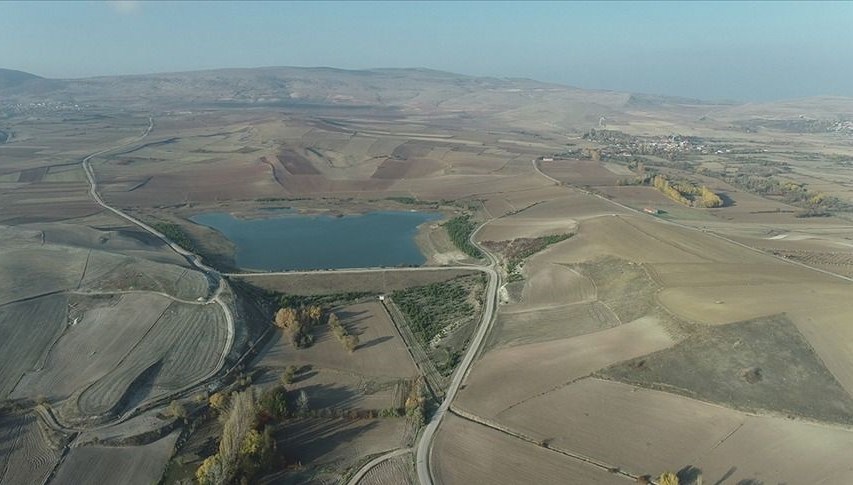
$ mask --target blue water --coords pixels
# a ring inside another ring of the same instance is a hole
[[[227,213],[210,213],[198,215],[191,218],[194,222],[215,228],[236,245],[235,264],[241,268],[274,271],[411,265],[422,265],[426,260],[414,241],[418,225],[441,218],[439,213],[414,212],[377,212],[339,217],[323,215],[304,215],[284,212],[280,215],[259,219],[238,219]]]

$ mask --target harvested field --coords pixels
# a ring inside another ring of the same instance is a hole
[[[433,458],[432,465],[437,483],[448,484],[466,484],[481,483],[514,485],[520,483],[553,484],[575,483],[592,484],[626,484],[626,480],[600,469],[558,453],[451,414],[445,418],[437,434],[433,447]]]
[[[113,369],[85,389],[76,400],[77,408],[82,415],[95,416],[117,412],[159,395],[176,390],[205,376],[212,371],[219,360],[226,340],[226,324],[220,308],[215,305],[191,305],[172,302],[150,329]]]
[[[544,253],[533,258],[524,266],[522,273],[525,277],[519,309],[529,310],[567,304],[591,302],[598,298],[594,282],[571,268],[561,265],[548,262],[548,254]]]
[[[776,261],[764,263],[684,263],[647,265],[659,285],[665,287],[708,287],[734,285],[739,286],[752,286],[768,284],[784,284],[796,281],[808,285],[835,281],[831,277],[809,269]]]
[[[501,311],[489,336],[487,348],[510,346],[568,338],[595,332],[616,326],[620,323],[611,310],[599,302],[571,304],[530,310],[509,312]]]
[[[500,421],[513,429],[548,442],[551,447],[573,451],[637,473],[657,474],[664,470],[680,470],[690,466],[700,469],[706,483],[847,483],[852,475],[845,452],[853,445],[853,432],[784,418],[753,416],[683,397],[598,379],[585,379],[525,403],[501,415]],[[678,433],[662,433],[661,430],[678,430]]]
[[[496,349],[485,354],[472,369],[464,389],[460,391],[458,405],[467,410],[488,417],[492,417],[511,407],[617,362],[645,355],[671,346],[674,341],[654,317],[645,317],[617,327],[577,337]],[[501,383],[501,392],[495,392],[495,382]]]
[[[0,251],[0,289],[0,306],[8,303],[77,287],[86,264],[88,251],[80,249],[49,245],[45,245],[36,249],[18,248]]]
[[[688,465],[695,465],[696,459],[719,443],[743,423],[744,417],[735,411],[659,392],[638,390],[632,386],[594,379],[585,379],[533,398],[499,414],[497,419],[509,428],[540,440],[546,440],[553,448],[567,450],[594,458],[637,474],[657,474],[664,470],[677,470]],[[664,430],[679,430],[670,434]]]
[[[89,446],[73,448],[59,469],[52,483],[74,485],[82,483],[127,484],[149,485],[159,481],[168,460],[173,452],[178,433],[174,433],[166,437],[144,446],[128,447],[114,447]]]
[[[0,306],[0,353],[3,359],[3,364],[0,368],[0,399],[5,399],[13,390],[25,372],[39,366],[50,346],[59,336],[67,321],[67,300],[65,296],[57,294]],[[39,395],[27,395],[33,399]]]
[[[588,196],[577,190],[553,188],[544,192],[543,195],[551,195],[543,198],[541,203],[529,207],[513,217],[520,219],[534,219],[551,220],[570,219],[580,221],[601,216],[613,214],[628,214],[625,210],[598,198]],[[560,193],[553,193],[558,189]]]
[[[448,269],[446,270],[424,271],[420,270],[406,271],[378,271],[350,273],[342,272],[265,276],[233,276],[233,278],[248,282],[257,287],[274,292],[299,295],[311,295],[334,294],[350,292],[362,292],[382,294],[405,288],[450,280],[460,276],[474,274],[479,272],[463,270]]]
[[[42,436],[37,419],[34,414],[21,415],[4,413],[0,418],[0,484],[7,485],[42,483],[46,480],[61,456],[59,451],[51,448]]]
[[[389,451],[407,445],[404,441],[407,434],[407,421],[403,418],[388,418],[355,420],[345,419],[323,419],[311,418],[293,420],[287,423],[279,433],[281,437],[277,448],[291,461],[298,461],[309,469],[301,473],[302,477],[289,480],[285,478],[284,483],[328,483],[332,480],[338,482],[346,471],[357,464],[365,457]],[[315,476],[307,479],[308,473]]]
[[[207,295],[209,287],[208,279],[200,272],[171,264],[164,264],[137,258],[133,258],[101,251],[93,251],[88,260],[85,274],[82,279],[81,286],[91,291],[108,291],[127,290],[160,292],[171,295],[177,298],[191,301]]]
[[[415,485],[418,483],[412,462],[413,458],[411,454],[406,454],[393,457],[381,463],[367,472],[359,482],[359,485]]]
[[[29,397],[44,396],[53,401],[66,398],[102,377],[118,366],[133,348],[156,323],[171,302],[168,298],[153,294],[129,294],[113,297],[74,297],[71,301],[71,312],[78,323],[63,329],[62,335],[50,349],[43,364],[37,369],[27,372],[15,390],[14,397]],[[61,323],[65,323],[64,306]]]
[[[849,460],[849,450],[853,448],[853,431],[776,418],[747,417],[745,424],[719,446],[708,451],[696,464],[703,472],[707,483],[716,483],[726,477],[726,483],[783,483],[838,484],[853,483],[853,473]]]
[[[328,325],[318,325],[311,330],[315,341],[310,347],[301,349],[293,347],[284,331],[274,330],[272,337],[260,352],[256,365],[283,368],[288,365],[307,365],[365,376],[383,378],[409,378],[417,374],[417,370],[393,324],[381,304],[377,300],[334,309],[348,333],[358,335],[360,343],[354,352],[348,352],[340,341],[334,335]]]
[[[591,281],[597,300],[610,310],[620,321],[631,321],[653,312],[655,308],[654,296],[657,289],[655,283],[648,275],[643,266],[628,261],[611,258],[584,263],[576,266],[578,272]]]
[[[550,162],[544,161],[539,162],[540,169],[546,174],[556,179],[569,184],[581,186],[590,186],[615,185],[620,178],[624,178],[624,175],[619,175],[608,169],[606,165],[600,162],[585,160],[558,160]]]
[[[753,412],[769,412],[780,415],[801,417],[850,425],[853,421],[853,398],[841,387],[791,321],[780,315],[744,322],[712,327],[679,343],[672,348],[622,363],[601,371],[599,375],[633,384],[674,392],[695,398]]]
[[[523,212],[517,215],[499,218],[487,223],[477,234],[477,241],[504,241],[522,238],[535,238],[555,234],[563,234],[573,232],[577,226],[577,221],[567,218],[534,218],[528,217]]]

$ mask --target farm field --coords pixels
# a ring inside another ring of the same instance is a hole
[[[409,378],[415,375],[417,371],[389,317],[379,302],[376,300],[332,309],[348,332],[359,336],[359,346],[350,354],[337,339],[327,325],[319,325],[313,329],[314,341],[313,345],[304,349],[295,348],[287,339],[283,331],[276,331],[266,346],[260,350],[257,365],[280,368],[290,365],[308,365],[319,368],[351,373],[369,377],[396,378]]]
[[[594,379],[585,379],[527,402],[501,415],[499,420],[514,430],[548,442],[552,448],[570,451],[603,461],[635,474],[658,474],[662,470],[681,470],[689,466],[701,470],[705,482],[730,479],[781,482],[797,478],[818,483],[842,483],[851,472],[837,454],[853,436],[849,430],[776,417],[754,416],[658,391],[643,390],[630,385]],[[803,464],[823,462],[827,468],[812,469],[817,475],[807,479],[802,468]],[[675,434],[660,433],[664,429],[679,429]],[[794,433],[802,433],[802,439],[787,438]],[[622,438],[613,442],[611,433],[617,433]]]
[[[492,417],[526,400],[583,377],[603,367],[669,347],[674,343],[672,339],[655,317],[646,317],[609,329],[576,337],[496,349],[484,355],[476,365],[459,397],[459,406],[470,412],[487,417]],[[495,380],[502,382],[502,392],[498,394],[491,391]],[[537,378],[530,378],[531,371]],[[535,361],[529,356],[536,356]]]
[[[415,485],[417,482],[413,469],[412,462],[412,458],[410,454],[403,455],[394,457],[381,463],[369,471],[358,483],[368,485]]]
[[[331,419],[316,419],[311,418],[297,420],[286,425],[282,432],[283,440],[279,442],[279,447],[286,456],[310,466],[304,471],[290,474],[282,479],[283,483],[325,483],[331,480],[340,480],[346,471],[352,468],[366,457],[402,447],[407,446],[410,438],[409,425],[404,418],[387,418],[354,420],[337,418]]]
[[[95,483],[119,483],[147,485],[159,479],[174,448],[179,433],[174,433],[147,445],[126,448],[120,447],[85,446],[72,449],[58,470],[52,482],[60,484]]]
[[[27,483],[40,483],[46,480],[61,457],[59,450],[52,448],[44,438],[40,430],[40,426],[34,414],[19,414],[5,413],[0,419],[0,484],[11,485]]]
[[[678,471],[682,484],[742,485],[853,482],[848,454],[853,445],[853,302],[853,219],[850,132],[853,103],[840,97],[743,105],[564,87],[522,79],[492,79],[422,70],[382,69],[359,72],[334,69],[263,68],[71,80],[44,80],[38,93],[6,89],[0,69],[0,451],[0,483],[187,483],[206,458],[212,469],[234,449],[249,483],[343,483],[376,455],[402,453],[367,472],[361,484],[415,484],[423,477],[423,451],[436,483],[628,483],[636,477]],[[468,219],[478,229],[474,242],[438,221],[423,225],[415,241],[428,259],[426,268],[234,275],[236,247],[213,230],[188,221],[206,211],[260,218],[279,210],[336,216],[386,210],[428,210]],[[701,208],[675,202],[652,185],[656,174],[719,194],[721,207]],[[133,218],[158,227],[201,257],[204,265],[143,230]],[[282,305],[313,319],[306,337],[275,317]],[[241,440],[250,431],[264,455]],[[330,310],[340,319],[340,328],[325,323]],[[119,213],[100,206],[91,189]],[[255,402],[234,404],[253,393]]]
[[[453,484],[480,483],[484,481],[496,484],[513,484],[526,481],[545,484],[565,483],[567,478],[578,483],[617,484],[628,483],[625,479],[571,458],[456,416],[451,414],[444,422],[434,444],[435,467],[433,472],[440,483]]]

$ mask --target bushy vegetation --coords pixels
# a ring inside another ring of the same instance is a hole
[[[679,480],[676,474],[671,472],[666,472],[661,474],[658,480],[658,485],[679,485]]]
[[[468,301],[469,289],[458,279],[395,291],[392,295],[394,301],[407,318],[415,335],[423,344],[427,344],[446,326],[452,322],[472,317],[476,310]]]
[[[340,341],[349,352],[353,352],[357,347],[359,343],[358,335],[349,334],[347,330],[340,321],[336,314],[331,313],[328,319],[328,323],[337,339]]]
[[[188,251],[195,252],[197,248],[187,233],[177,224],[164,222],[159,222],[151,225],[154,229],[162,234],[171,241],[177,244]]]
[[[508,241],[489,241],[482,243],[494,251],[502,253],[506,261],[507,272],[509,276],[510,281],[516,281],[522,277],[516,272],[519,265],[526,259],[551,245],[566,240],[574,235],[570,233],[548,235],[535,238],[519,238]]]
[[[301,307],[315,305],[325,307],[350,303],[372,295],[371,293],[365,292],[348,292],[342,293],[323,295],[309,295],[305,296],[301,295],[285,294],[278,295],[278,302],[281,307]]]
[[[470,239],[472,234],[476,228],[476,224],[471,220],[470,215],[463,215],[454,217],[443,224],[451,240],[455,246],[467,255],[476,258],[481,258],[482,254],[480,250],[471,243]]]

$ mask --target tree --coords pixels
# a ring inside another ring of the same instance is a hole
[[[665,472],[659,476],[658,483],[660,485],[679,485],[679,480],[676,474],[671,472]]]
[[[281,383],[285,385],[289,385],[292,384],[296,373],[297,369],[295,365],[291,365],[286,368],[280,379]]]
[[[214,454],[204,460],[197,470],[195,475],[197,480],[200,485],[219,485],[226,482],[226,478],[223,465],[218,454]]]
[[[292,308],[287,307],[283,307],[276,312],[275,319],[275,325],[281,328],[291,328],[298,320],[298,316],[296,311]]]
[[[227,411],[228,401],[228,395],[218,392],[211,395],[209,399],[209,403],[210,407],[217,411],[221,413]]]
[[[170,404],[168,410],[171,416],[178,418],[185,419],[188,417],[188,413],[185,407],[181,402],[177,400],[173,400]]]
[[[309,320],[313,323],[317,323],[320,319],[322,315],[322,308],[317,305],[310,305],[304,310]]]
[[[357,335],[347,335],[344,340],[345,347],[349,352],[353,352],[358,347],[359,343],[359,339]]]

